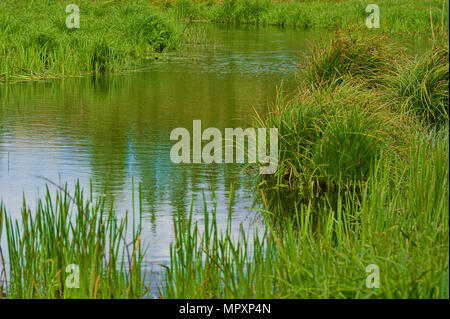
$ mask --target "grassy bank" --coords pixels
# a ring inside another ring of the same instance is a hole
[[[369,2],[360,0],[332,1],[294,1],[252,0],[202,0],[198,1],[180,0],[151,0],[152,3],[174,14],[179,18],[185,19],[237,24],[247,23],[261,25],[268,25],[287,26],[301,28],[330,28],[352,26],[352,29],[366,29],[365,20],[368,15],[365,10]],[[448,1],[437,0],[427,1],[402,0],[396,1],[383,0],[376,2],[380,9],[380,30],[384,32],[431,32],[430,19],[430,9],[434,29],[441,27],[448,29]]]
[[[93,73],[116,72],[135,69],[153,58],[154,53],[176,49],[180,44],[181,23],[176,24],[143,1],[137,1],[132,3],[120,2],[95,2],[83,0],[76,2],[80,9],[80,27],[71,29],[66,27],[66,19],[70,13],[66,13],[67,1],[7,1],[0,2],[0,81],[11,80],[85,75]]]

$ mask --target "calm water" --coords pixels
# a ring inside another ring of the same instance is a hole
[[[169,244],[173,238],[173,220],[177,211],[189,208],[194,198],[197,218],[202,216],[202,196],[211,201],[213,187],[216,195],[218,220],[224,224],[227,215],[230,186],[234,186],[233,221],[244,223],[244,227],[253,227],[255,223],[254,194],[255,175],[236,164],[210,165],[181,165],[172,163],[169,156],[172,143],[169,138],[172,129],[182,126],[192,131],[192,120],[201,120],[203,128],[216,127],[222,130],[226,127],[249,127],[254,108],[263,114],[276,97],[276,86],[283,82],[286,89],[293,87],[298,60],[294,53],[307,49],[307,42],[319,37],[317,33],[263,28],[228,28],[224,26],[203,26],[206,40],[196,46],[187,59],[172,54],[138,72],[124,75],[44,81],[0,85],[0,197],[9,212],[18,216],[24,193],[30,206],[35,207],[37,197],[44,195],[46,181],[38,176],[44,177],[60,185],[67,182],[71,190],[77,178],[86,189],[91,179],[95,192],[113,200],[119,217],[132,207],[132,176],[136,184],[142,182],[144,214],[144,242],[151,245],[146,258],[154,262],[168,262]],[[54,194],[57,187],[48,185]]]

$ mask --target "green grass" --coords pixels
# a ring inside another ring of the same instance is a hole
[[[387,85],[389,93],[388,97],[392,99],[394,107],[402,111],[414,114],[418,120],[423,122],[424,125],[444,125],[449,122],[449,56],[448,37],[446,42],[444,40],[423,56],[407,59],[398,63],[393,75],[389,77]]]
[[[136,1],[132,3],[116,2],[118,3],[84,1],[76,2],[80,9],[80,29],[68,29],[65,24],[66,18],[69,14],[65,12],[67,1],[47,1],[21,2],[8,0],[0,2],[0,81],[48,77],[80,76],[93,73],[118,72],[135,69],[153,59],[153,55],[164,51],[177,49],[180,44],[180,30],[183,24],[174,22],[143,1]]]
[[[171,261],[161,292],[165,298],[449,298],[449,196],[449,165],[448,128],[429,134],[417,134],[409,151],[409,163],[406,167],[398,157],[382,156],[371,169],[370,175],[361,195],[354,193],[340,193],[336,201],[322,206],[320,210],[313,210],[314,200],[297,206],[295,213],[281,224],[267,211],[262,213],[265,218],[266,234],[252,237],[242,228],[238,239],[230,230],[232,218],[230,213],[227,230],[218,231],[215,208],[211,212],[205,207],[202,227],[192,221],[192,212],[186,217],[179,215],[176,222],[176,240],[171,249]],[[366,283],[366,267],[376,263],[380,272],[379,288],[367,288]],[[401,174],[392,174],[400,168]]]
[[[326,39],[317,43],[312,43],[308,54],[302,63],[304,69],[301,75],[301,79],[307,81],[306,85],[318,88],[327,86],[340,84],[348,76],[364,81],[369,86],[375,86],[383,82],[386,74],[391,72],[393,63],[405,54],[404,50],[386,35],[372,34],[365,32],[353,32],[338,30],[334,34],[328,35]]]
[[[88,75],[93,73],[118,72],[136,69],[154,59],[158,53],[171,50],[180,50],[182,43],[191,40],[192,34],[187,32],[186,21],[197,20],[233,24],[251,23],[249,24],[288,26],[305,29],[338,28],[366,30],[365,20],[368,15],[365,11],[367,3],[361,0],[335,1],[297,1],[277,2],[266,0],[239,0],[209,1],[165,0],[151,1],[139,0],[131,2],[90,1],[84,0],[77,2],[80,12],[80,29],[68,29],[65,24],[66,19],[69,14],[65,12],[67,2],[62,0],[54,1],[43,0],[30,2],[7,0],[0,2],[0,81],[19,80]],[[383,0],[378,3],[381,11],[381,30],[369,30],[374,33],[385,32],[419,32],[427,34],[448,29],[448,1],[434,0],[414,1],[410,0],[394,1]],[[376,55],[371,55],[371,62],[380,63],[376,59]],[[353,53],[358,54],[356,46]]]
[[[202,0],[198,1],[180,0],[151,0],[152,3],[174,14],[179,18],[190,20],[201,20],[222,23],[288,26],[305,29],[312,28],[331,28],[351,26],[360,29],[366,28],[365,20],[368,15],[365,11],[368,2],[363,0],[329,1],[282,1],[260,0]],[[399,0],[395,1],[381,0],[376,3],[380,9],[380,30],[386,32],[430,32],[430,6],[434,29],[441,27],[443,22],[444,28],[448,30],[448,1],[436,0]],[[442,10],[443,4],[445,15]]]
[[[77,182],[73,197],[64,189],[57,190],[56,197],[52,197],[48,188],[45,197],[39,200],[36,209],[31,211],[24,200],[21,216],[17,220],[8,214],[4,205],[0,202],[0,238],[4,235],[7,246],[1,248],[0,261],[2,266],[0,292],[0,296],[11,299],[43,298],[47,299],[64,298],[87,298],[91,299],[106,298],[141,298],[146,292],[145,273],[142,268],[144,251],[141,245],[141,225],[135,219],[135,214],[118,219],[113,210],[107,210],[104,198],[94,198],[92,192],[86,197]],[[79,283],[77,289],[73,275],[74,269],[69,265],[77,265],[79,272]],[[6,256],[9,263],[9,268],[6,264]],[[130,218],[134,221],[130,227]]]
[[[339,188],[353,189],[366,180],[371,166],[383,150],[387,154],[405,154],[410,138],[408,134],[411,130],[402,115],[391,111],[386,103],[383,103],[378,95],[364,88],[365,84],[348,79],[342,83],[322,88],[303,89],[300,94],[290,98],[280,95],[270,113],[264,118],[258,118],[257,125],[265,127],[277,127],[279,135],[278,171],[274,174],[262,176],[259,188],[268,192],[280,190],[284,192],[294,191],[296,198],[315,197],[325,193],[336,192]]]

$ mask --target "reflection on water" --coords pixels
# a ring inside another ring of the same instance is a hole
[[[202,215],[202,192],[209,202],[212,198],[211,189],[215,189],[218,222],[226,220],[230,185],[236,190],[233,206],[234,220],[251,224],[251,216],[255,215],[250,209],[253,203],[255,176],[251,171],[242,172],[242,166],[235,164],[212,165],[198,164],[186,165],[172,164],[169,156],[172,143],[169,139],[170,131],[178,126],[192,130],[192,119],[202,120],[202,127],[246,127],[250,125],[253,108],[262,113],[274,99],[277,85],[284,81],[286,87],[292,87],[297,60],[292,54],[306,48],[307,42],[318,35],[310,32],[271,29],[239,28],[228,29],[222,26],[206,26],[206,33],[210,43],[198,48],[194,58],[182,58],[171,54],[165,61],[153,63],[143,71],[120,75],[20,83],[0,86],[0,196],[10,213],[18,215],[24,193],[31,206],[35,205],[36,196],[44,194],[46,181],[36,176],[41,176],[62,184],[68,181],[70,189],[77,178],[86,189],[91,179],[95,192],[105,194],[113,200],[119,216],[132,207],[131,178],[142,184],[144,215],[144,241],[152,244],[146,258],[156,262],[168,262],[169,244],[172,240],[173,218],[177,211],[189,207],[195,194],[198,216]]]

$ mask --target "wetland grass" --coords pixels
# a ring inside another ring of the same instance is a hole
[[[186,22],[197,21],[205,21],[221,23],[289,26],[304,29],[342,28],[352,30],[365,30],[366,8],[367,2],[360,0],[336,1],[294,1],[278,2],[267,0],[235,0],[213,1],[161,0],[151,1],[139,0],[132,3],[120,2],[82,0],[76,4],[81,8],[80,29],[68,29],[65,24],[68,15],[65,11],[67,3],[63,1],[40,1],[26,2],[7,0],[0,2],[0,81],[20,80],[74,76],[80,76],[93,73],[118,72],[134,70],[156,58],[161,51],[179,50],[183,42],[190,40]],[[436,30],[448,30],[448,0],[419,1],[405,0],[395,2],[384,0],[378,3],[382,11],[381,29],[373,32],[416,32],[427,33]]]
[[[306,81],[305,85],[317,88],[322,88],[331,85],[337,85],[349,77],[356,79],[371,87],[378,85],[384,81],[384,76],[391,72],[392,64],[406,54],[405,50],[386,35],[373,34],[365,32],[351,32],[339,30],[317,43],[311,43],[310,48],[311,52],[306,55],[302,62],[302,71],[300,79]]]
[[[402,53],[402,49],[386,43],[393,42],[384,36],[359,37],[353,34],[340,34],[319,47],[313,45],[312,54],[304,59],[299,75],[298,91],[292,97],[285,97],[281,93],[266,118],[257,117],[257,124],[264,127],[277,127],[279,132],[279,164],[277,173],[262,177],[260,187],[263,192],[277,190],[289,194],[294,190],[294,197],[301,198],[335,194],[339,190],[358,190],[367,180],[370,168],[382,152],[387,156],[399,156],[407,161],[407,151],[416,132],[427,132],[434,123],[448,128],[448,43],[438,43],[421,57],[413,59]],[[397,72],[394,65],[398,65]]]
[[[67,188],[58,190],[54,198],[48,188],[45,197],[39,200],[35,210],[29,209],[24,199],[23,208],[19,218],[14,218],[7,211],[3,204],[0,205],[0,238],[4,237],[6,245],[1,247],[2,275],[0,288],[4,298],[15,299],[42,298],[46,299],[67,298],[87,298],[91,299],[108,298],[142,298],[147,291],[143,263],[144,250],[141,244],[141,228],[139,220],[135,215],[118,218],[112,209],[107,209],[103,197],[94,198],[92,191],[86,196],[78,183],[72,196],[68,193]],[[78,272],[79,276],[77,280],[74,271]]]
[[[435,125],[444,125],[449,122],[449,54],[448,39],[440,42],[430,50],[425,55],[417,57],[402,60],[397,63],[394,73],[387,79],[388,95],[392,100],[393,107],[402,112],[411,113],[417,120],[422,122],[424,126]]]
[[[341,83],[323,88],[303,88],[301,93],[291,98],[286,97],[280,94],[271,111],[263,120],[258,116],[257,124],[266,127],[277,127],[279,134],[279,155],[277,172],[272,175],[261,176],[259,187],[262,191],[280,191],[289,194],[293,192],[297,198],[317,197],[327,193],[334,193],[340,190],[358,188],[368,179],[370,167],[382,153],[406,155],[406,147],[410,142],[411,128],[406,127],[406,121],[403,116],[390,110],[387,103],[383,103],[378,95],[366,89],[365,83],[356,82],[352,79],[348,79]]]
[[[242,227],[238,237],[230,231],[230,226],[220,232],[215,217],[215,210],[204,209],[204,222],[200,226],[192,221],[192,213],[186,217],[179,215],[176,221],[176,239],[171,248],[171,262],[165,276],[162,295],[167,298],[448,298],[449,294],[449,197],[449,156],[448,127],[442,131],[415,135],[414,142],[409,150],[409,165],[405,166],[401,159],[382,155],[371,168],[368,179],[361,194],[341,192],[333,205],[324,205],[318,210],[313,210],[314,199],[298,206],[283,223],[272,222],[274,216],[269,212],[263,210],[266,231],[262,236],[255,233],[252,238]],[[376,264],[380,271],[379,288],[371,289],[366,286],[367,266]],[[233,217],[229,214],[229,226]]]
[[[435,44],[432,50],[421,57],[409,59],[380,36],[361,37],[345,34],[316,47],[300,75],[298,92],[289,98],[280,94],[268,117],[256,119],[259,127],[277,127],[279,132],[279,166],[276,174],[262,178],[259,185],[264,205],[261,211],[265,233],[248,234],[242,227],[237,237],[232,231],[232,209],[225,231],[218,228],[215,207],[204,207],[203,227],[193,221],[193,206],[187,214],[181,210],[174,222],[175,240],[171,246],[170,260],[160,290],[162,298],[449,298],[449,213],[448,45]],[[88,29],[69,31],[63,25],[65,11],[62,2],[52,2],[49,8],[61,13],[54,19],[34,19],[32,7],[10,1],[2,2],[0,7],[13,10],[17,15],[0,14],[0,79],[13,79],[119,71],[132,68],[153,53],[176,48],[178,31],[153,9],[162,6],[179,18],[198,19],[220,22],[289,25],[307,28],[347,25],[366,16],[363,1],[332,2],[340,10],[329,10],[329,2],[290,2],[278,4],[266,1],[180,2],[160,1],[149,6],[142,1],[131,5],[83,2],[84,13],[90,21]],[[25,201],[21,215],[15,220],[0,203],[0,237],[6,239],[1,247],[0,293],[7,298],[141,298],[146,294],[141,227],[135,215],[117,219],[112,209],[107,209],[103,198],[94,198],[92,192],[86,197],[78,184],[72,197],[64,188],[53,198],[48,190],[32,212]],[[431,3],[431,19],[444,30],[449,18],[442,14],[442,1],[405,1],[385,10],[383,31],[434,30],[427,11],[416,9]],[[68,288],[66,267],[72,264],[80,266],[80,289]],[[366,266],[376,264],[380,270],[380,287],[368,290]],[[267,200],[272,192],[279,194],[278,203]],[[37,10],[48,10],[42,2],[34,5]],[[110,23],[118,23],[118,28],[110,31]],[[291,194],[292,203],[286,203],[286,194]]]
[[[285,1],[263,0],[201,0],[197,1],[183,0],[150,0],[153,4],[173,14],[180,19],[205,21],[234,24],[272,25],[305,29],[330,28],[343,28],[351,26],[351,29],[366,29],[365,20],[368,15],[365,10],[368,3],[362,0],[330,1]],[[399,0],[395,1],[381,0],[376,3],[380,7],[381,17],[380,30],[384,32],[430,32],[432,28],[437,29],[442,27],[448,30],[448,15],[443,14],[448,11],[448,0]],[[434,24],[430,26],[430,15]]]
[[[408,165],[399,157],[381,155],[371,167],[368,178],[360,193],[341,191],[334,201],[313,210],[315,198],[297,206],[281,224],[277,216],[266,210],[261,210],[265,232],[249,234],[242,226],[238,234],[232,231],[232,209],[228,214],[228,222],[224,230],[218,226],[215,206],[210,209],[204,204],[202,226],[193,221],[193,205],[187,214],[181,210],[174,220],[175,239],[170,248],[170,262],[164,273],[160,290],[161,298],[448,298],[449,294],[449,197],[449,134],[448,127],[426,133],[416,132],[408,151]],[[34,214],[25,208],[16,222],[1,208],[0,228],[6,233],[8,254],[10,259],[10,281],[4,292],[7,298],[141,298],[146,291],[140,271],[145,250],[141,250],[139,224],[134,225],[128,253],[120,242],[127,230],[127,219],[117,220],[104,209],[103,201],[83,200],[83,194],[78,187],[72,200],[66,191],[60,191],[54,200],[48,193]],[[64,289],[65,266],[68,262],[80,264],[80,289]],[[376,264],[380,270],[379,289],[369,289],[366,285],[367,265]]]

